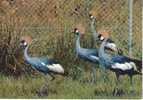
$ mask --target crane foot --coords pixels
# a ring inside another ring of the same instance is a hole
[[[130,90],[130,93],[132,96],[136,94],[134,90]]]
[[[125,94],[123,90],[118,88],[114,88],[113,93],[112,91],[113,96],[121,96]]]
[[[40,89],[36,91],[37,95],[40,97],[48,96],[49,92],[48,94],[48,85],[46,84],[44,84]]]

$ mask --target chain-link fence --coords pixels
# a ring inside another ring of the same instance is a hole
[[[109,31],[111,38],[115,41],[119,48],[120,48],[124,51],[124,55],[128,55],[128,45],[129,23],[129,0],[0,0],[0,22],[5,26],[9,25],[9,26],[12,31],[3,30],[3,33],[8,34],[8,33],[15,34],[20,37],[22,35],[29,35],[34,38],[38,38],[40,40],[35,44],[36,48],[31,52],[36,52],[36,54],[47,55],[47,54],[54,55],[54,57],[63,61],[62,63],[68,63],[63,59],[69,59],[71,63],[75,57],[74,52],[74,37],[71,32],[77,23],[83,23],[85,27],[87,35],[80,43],[85,47],[91,47],[92,35],[90,29],[90,21],[88,13],[93,10],[96,14],[97,24],[97,30],[103,29]],[[141,50],[142,52],[141,43],[141,0],[134,0],[133,5],[133,34],[132,47],[133,57],[141,59]],[[52,51],[48,52],[50,51],[46,48],[52,48]],[[1,37],[6,37],[5,35]],[[70,67],[70,62],[69,65]]]
[[[129,26],[129,4],[130,0],[69,0],[71,1],[63,0],[33,0],[35,1],[26,0],[20,1],[14,0],[8,2],[13,2],[11,5],[15,6],[15,13],[19,14],[18,15],[18,16],[22,16],[25,21],[25,31],[29,33],[33,32],[34,36],[36,33],[42,35],[41,33],[69,33],[74,26],[76,24],[81,22],[85,25],[87,33],[88,32],[90,32],[89,21],[88,13],[92,10],[92,11],[96,12],[97,24],[97,30],[104,29],[109,31],[111,36],[116,43],[117,43],[120,48],[122,48],[126,55],[127,53],[128,55],[128,46]],[[133,56],[141,58],[141,0],[134,0],[133,5],[133,45],[132,43],[133,51]]]

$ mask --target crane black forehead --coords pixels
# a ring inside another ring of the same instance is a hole
[[[78,31],[78,28],[74,28],[74,33],[77,29]]]
[[[99,34],[98,37],[99,38],[103,35]]]
[[[25,43],[25,40],[21,40],[21,43]]]

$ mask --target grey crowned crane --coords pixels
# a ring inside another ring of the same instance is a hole
[[[40,72],[46,75],[50,75],[52,78],[53,81],[55,78],[53,74],[56,74],[65,75],[65,72],[63,67],[57,62],[52,59],[48,59],[47,57],[40,57],[42,58],[38,57],[33,57],[29,56],[27,52],[28,52],[28,47],[29,49],[30,44],[28,44],[26,40],[21,40],[20,46],[24,49],[24,56],[27,63],[32,65],[32,68],[35,69]],[[46,80],[46,84],[43,86],[47,86],[47,82],[48,83]]]
[[[114,72],[115,72],[117,80],[117,86],[119,85],[118,83],[120,82],[119,77],[120,79],[120,75],[128,75],[130,77],[131,91],[133,91],[133,83],[132,79],[133,75],[142,75],[142,61],[140,60],[130,58],[125,56],[117,55],[112,56],[106,53],[104,49],[108,39],[104,39],[104,40],[101,45],[99,49],[99,61],[101,65],[102,69],[104,69],[104,72],[107,68],[108,69]],[[119,93],[118,92],[118,91],[116,92],[116,90],[114,90],[114,93]]]
[[[82,48],[80,45],[80,39],[82,32],[81,34],[77,28],[74,29],[74,33],[76,36],[76,56],[80,57],[80,58],[91,62],[97,64],[99,63],[98,53],[98,49],[92,49]],[[91,81],[95,83],[95,68],[97,67],[91,67],[93,68],[92,72],[93,70],[93,79],[92,77],[93,80]]]
[[[95,42],[100,41],[101,43],[104,39],[105,37],[106,39],[106,35],[108,38],[107,34],[108,36],[108,33],[104,31],[99,32],[101,31],[97,32],[96,29],[96,17],[94,16],[90,13],[89,15],[91,20],[91,26],[90,24],[92,35],[93,33],[94,40]],[[122,54],[123,53],[121,49],[117,48],[117,46],[114,41],[109,38],[107,41],[106,48],[106,49],[110,49],[110,50],[118,52],[118,54]]]

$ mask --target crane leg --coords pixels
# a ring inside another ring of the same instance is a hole
[[[120,95],[124,94],[124,92],[121,88],[121,85],[120,76],[117,72],[116,74],[116,85],[113,91],[113,96],[122,96]]]
[[[104,83],[106,83],[108,81],[108,77],[106,69],[103,67],[102,66],[102,70],[101,74],[102,72],[101,78]]]
[[[90,82],[95,83],[96,83],[96,68],[94,67],[92,67],[92,81]]]
[[[121,83],[120,81],[120,78],[119,74],[116,73],[116,84],[119,89]]]
[[[133,83],[133,78],[131,74],[130,79],[130,86],[131,84],[130,89],[130,93],[133,94],[134,94],[134,90]]]
[[[53,74],[49,73],[50,77],[51,77],[53,78],[49,81],[51,81],[55,80],[55,78]]]
[[[39,91],[37,91],[38,96],[41,96],[39,97],[48,95],[48,81],[47,76],[48,75],[44,76],[45,80],[44,84],[42,85]]]

